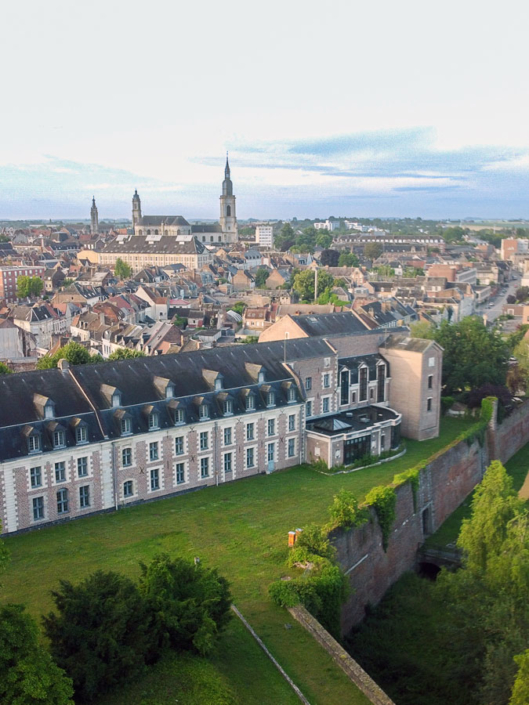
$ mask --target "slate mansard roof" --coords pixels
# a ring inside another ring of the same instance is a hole
[[[159,239],[153,239],[148,236],[132,236],[121,241],[116,240],[106,245],[101,252],[103,254],[110,253],[114,254],[124,253],[153,254],[202,254],[205,250],[205,246],[194,237],[189,240],[185,241],[178,240],[178,237],[172,236],[157,236]]]
[[[51,450],[53,435],[57,422],[65,433],[66,447],[76,446],[75,429],[80,422],[86,425],[88,441],[93,442],[121,437],[121,418],[130,417],[132,433],[146,433],[149,429],[149,413],[158,412],[160,429],[175,426],[177,409],[184,409],[185,423],[199,422],[199,405],[208,404],[208,418],[225,418],[223,402],[231,399],[233,415],[245,413],[245,398],[253,394],[255,411],[267,409],[267,392],[275,392],[275,407],[287,406],[293,402],[288,397],[290,387],[296,389],[295,401],[300,403],[302,398],[294,377],[284,364],[285,350],[287,362],[333,354],[325,340],[294,339],[287,341],[238,346],[88,365],[0,376],[0,462],[30,456],[27,440],[29,433],[40,433],[43,451]],[[54,401],[54,412],[52,418],[45,418],[42,399]],[[112,406],[112,395],[116,391],[120,396],[118,406]],[[215,390],[215,379],[219,375],[222,389]],[[264,380],[259,381],[259,370],[264,371]],[[169,385],[171,394],[165,392]]]
[[[377,364],[381,362],[385,362],[387,375],[389,377],[389,363],[384,359],[382,355],[375,353],[376,354],[363,355],[345,358],[340,358],[340,368],[347,368],[350,372],[350,384],[357,384],[359,380],[359,368],[364,365],[367,366],[369,372],[368,377],[368,381],[375,381],[377,378]]]
[[[337,335],[347,335],[360,332],[365,332],[367,328],[364,322],[357,317],[354,313],[348,312],[343,313],[325,314],[313,314],[301,315],[293,317],[293,321],[309,336]]]

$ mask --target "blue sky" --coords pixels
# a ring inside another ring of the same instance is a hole
[[[436,218],[529,218],[529,106],[525,31],[529,7],[509,0],[493,6],[471,1],[435,4],[406,0],[365,4],[331,0],[323,6],[311,0],[270,1],[264,5],[228,0],[222,3],[198,1],[185,7],[162,1],[95,0],[90,4],[51,0],[45,4],[31,0],[23,5],[10,3],[3,16],[4,96],[0,119],[0,218],[88,217],[92,194],[96,197],[101,218],[129,216],[133,188],[139,189],[145,213],[181,214],[189,218],[217,218],[225,150],[229,149],[239,217],[416,216]]]

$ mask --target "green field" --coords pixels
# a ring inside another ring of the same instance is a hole
[[[445,418],[439,438],[421,443],[408,441],[406,455],[396,460],[346,475],[325,476],[303,466],[268,476],[258,476],[164,500],[123,509],[115,513],[99,515],[5,539],[13,557],[3,582],[2,597],[4,601],[25,602],[33,615],[38,616],[52,608],[50,593],[61,577],[75,582],[96,569],[115,570],[134,577],[138,575],[138,561],[149,561],[159,550],[190,557],[199,556],[205,565],[218,567],[231,583],[235,603],[268,647],[313,705],[363,704],[368,702],[312,638],[284,610],[272,605],[267,593],[269,584],[287,572],[283,565],[287,554],[287,532],[312,522],[323,523],[328,519],[328,509],[334,495],[342,487],[352,491],[361,501],[372,486],[390,482],[395,474],[409,468],[444,447],[472,422]],[[103,701],[105,705],[180,703],[190,705],[200,700],[209,703],[263,705],[299,703],[297,698],[239,622],[234,619],[220,641],[217,653],[211,663],[185,667],[175,661],[165,661],[155,667],[149,676]],[[202,678],[224,694],[217,699],[203,699],[198,681]]]

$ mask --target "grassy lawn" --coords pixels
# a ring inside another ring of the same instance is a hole
[[[115,513],[95,516],[5,539],[13,558],[4,579],[2,596],[5,601],[24,602],[36,617],[52,608],[50,592],[61,576],[75,582],[96,569],[115,570],[134,577],[138,575],[138,561],[149,561],[159,550],[190,557],[198,555],[207,566],[216,566],[230,580],[235,603],[282,665],[313,705],[363,704],[368,702],[314,640],[282,609],[275,607],[268,598],[267,590],[270,583],[285,573],[284,563],[287,553],[287,531],[312,522],[322,523],[328,519],[328,509],[334,495],[342,487],[352,491],[360,500],[375,485],[391,482],[392,477],[441,449],[462,432],[469,422],[445,418],[439,438],[421,443],[407,441],[407,455],[393,461],[346,475],[324,476],[305,466],[267,476],[259,476],[173,498],[127,508]],[[215,680],[220,689],[227,688],[235,700],[221,698],[218,703],[238,702],[251,705],[293,704],[299,701],[238,621],[234,619],[220,642],[218,651],[212,662],[217,672],[213,675],[210,664],[204,664],[204,679]],[[193,673],[201,667],[188,664],[184,676],[179,676],[182,666],[170,660],[155,667],[157,676],[152,675],[104,701],[104,705],[176,702],[192,705],[195,701],[191,685],[178,692],[175,682],[193,681]]]
[[[458,508],[448,517],[435,534],[430,537],[426,543],[431,545],[444,546],[450,543],[455,543],[459,534],[463,519],[470,517],[470,511],[473,491]],[[508,473],[513,479],[513,486],[518,492],[521,488],[529,470],[529,444],[527,444],[506,463],[506,468]]]

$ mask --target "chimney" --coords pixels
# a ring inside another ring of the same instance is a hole
[[[69,361],[63,358],[58,361],[58,367],[61,371],[65,371],[69,369],[70,365]]]
[[[101,311],[99,315],[100,323],[103,325],[105,325],[105,314],[102,312]]]

